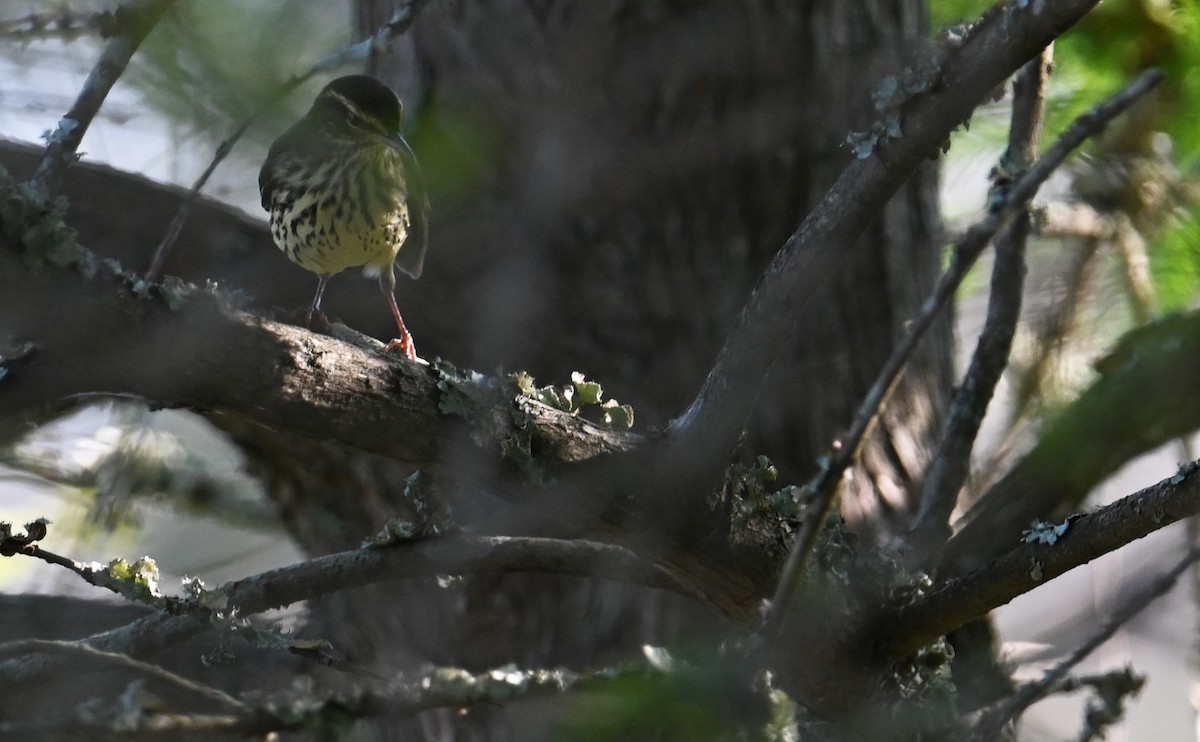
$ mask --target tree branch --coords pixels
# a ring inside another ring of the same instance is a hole
[[[110,90],[125,69],[130,59],[145,38],[158,22],[173,0],[136,0],[117,10],[116,33],[89,74],[79,95],[71,108],[48,139],[48,145],[33,179],[33,185],[42,190],[46,197],[55,195],[60,187],[66,169],[76,158],[76,152],[83,137]]]
[[[1175,475],[1092,513],[1071,518],[1064,533],[1053,543],[1026,542],[970,574],[944,583],[932,591],[904,605],[895,605],[880,612],[860,635],[862,641],[874,646],[876,655],[887,662],[910,654],[923,645],[1062,574],[1170,524],[1200,512],[1200,461],[1181,466]]]
[[[786,346],[814,286],[831,275],[841,256],[920,162],[936,154],[953,129],[968,119],[975,107],[1012,73],[1083,16],[1096,4],[1095,0],[1066,0],[1054,3],[1002,3],[994,7],[912,87],[912,97],[898,106],[894,116],[904,135],[893,139],[879,134],[879,143],[867,156],[854,160],[778,253],[739,316],[693,404],[669,426],[669,446],[674,457],[700,470],[695,477],[700,481],[715,481],[747,418],[765,374],[781,348]]]
[[[46,410],[60,410],[64,401],[87,395],[133,395],[157,405],[231,414],[318,440],[329,440],[431,469],[444,463],[445,442],[465,431],[500,462],[504,440],[526,435],[540,463],[569,462],[632,448],[642,439],[638,435],[606,429],[505,388],[499,380],[449,379],[432,368],[359,347],[291,325],[266,320],[235,308],[221,291],[173,283],[159,291],[77,247],[64,268],[46,264],[34,273],[23,263],[37,258],[0,238],[0,315],[5,333],[31,345],[34,351],[0,380],[0,416],[14,433]],[[453,403],[457,414],[444,413],[438,405]]]
[[[83,642],[29,639],[6,642],[0,645],[0,658],[37,653],[61,655],[76,659],[76,666],[80,662],[119,667],[147,678],[157,680],[184,690],[199,697],[239,711],[248,710],[246,705],[219,689],[196,682],[155,665],[139,661],[124,654],[102,651]]]
[[[1047,424],[1034,448],[997,482],[962,519],[945,552],[938,572],[944,575],[962,575],[1004,552],[1020,532],[1036,519],[1053,517],[1077,506],[1095,486],[1134,457],[1193,431],[1200,416],[1200,395],[1193,390],[1193,381],[1200,372],[1200,311],[1161,318],[1126,334],[1108,356],[1095,363],[1100,375],[1076,400]]]
[[[278,692],[249,708],[243,706],[234,714],[196,714],[170,713],[124,708],[127,704],[109,704],[111,718],[96,713],[35,722],[0,722],[0,735],[28,740],[53,739],[175,739],[187,735],[235,734],[259,736],[283,731],[310,730],[344,724],[347,719],[362,719],[387,714],[413,714],[432,708],[462,708],[480,704],[497,704],[531,696],[579,690],[595,690],[620,682],[631,675],[643,676],[648,672],[662,672],[651,663],[642,661],[617,668],[581,673],[565,669],[543,670],[518,670],[508,667],[474,673],[459,668],[441,667],[430,669],[410,679],[400,677],[383,684],[350,688],[345,692],[323,694],[300,691]]]
[[[765,624],[769,628],[777,624],[804,571],[805,563],[831,505],[842,476],[849,467],[878,411],[920,338],[951,297],[980,253],[1011,219],[1025,210],[1040,186],[1079,145],[1101,131],[1111,120],[1159,83],[1164,75],[1152,69],[1126,88],[1077,119],[1044,155],[1009,186],[994,189],[993,200],[987,217],[973,226],[956,246],[952,263],[919,313],[909,325],[908,332],[893,351],[858,409],[849,431],[833,448],[824,467],[806,488],[812,497],[806,508],[790,555],[778,584]]]
[[[646,562],[623,547],[591,541],[457,535],[422,539],[336,553],[234,581],[206,593],[204,604],[188,600],[175,600],[168,610],[84,640],[91,648],[141,658],[211,627],[212,604],[221,604],[223,613],[235,612],[240,618],[344,590],[385,581],[477,573],[538,572],[595,576],[678,592],[704,602],[707,598],[660,567]],[[64,665],[44,656],[34,656],[0,663],[0,676],[9,682],[27,683]]]
[[[1007,363],[1021,308],[1025,270],[1024,254],[1030,225],[1029,211],[1027,207],[1000,234],[995,246],[995,258],[986,320],[964,379],[956,392],[942,438],[929,470],[923,490],[920,509],[909,540],[910,564],[928,570],[932,559],[939,555],[951,533],[949,520],[970,468],[970,455],[986,410]],[[1053,46],[1048,46],[1039,57],[1024,66],[1014,82],[1012,119],[1008,149],[1001,163],[1000,179],[1027,170],[1036,158],[1045,106],[1046,87],[1053,63]]]

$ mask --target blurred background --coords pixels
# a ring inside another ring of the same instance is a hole
[[[226,137],[252,115],[255,122],[207,183],[165,272],[249,293],[256,307],[282,314],[308,305],[316,278],[288,263],[269,242],[256,177],[267,148],[333,76],[367,69],[392,85],[406,102],[408,135],[427,173],[433,210],[429,261],[421,281],[399,280],[398,301],[423,356],[485,371],[525,369],[544,382],[564,383],[578,369],[635,410],[640,430],[662,426],[688,404],[764,266],[851,155],[845,134],[868,129],[877,112],[871,93],[941,28],[973,17],[987,5],[979,2],[594,2],[424,2],[412,30],[386,43],[386,52],[313,78],[276,105],[269,105],[285,80],[388,22],[398,2],[181,0],[146,41],[89,130],[65,190],[81,243],[142,272],[181,199]],[[1163,314],[1195,308],[1200,281],[1200,225],[1196,215],[1200,12],[1192,2],[1108,1],[1056,46],[1045,139],[1149,65],[1164,67],[1169,80],[1046,187],[1041,237],[1030,248],[1024,313],[1011,362],[974,453],[973,494],[995,482],[1096,377],[1095,363],[1127,332]],[[19,524],[44,516],[54,521],[54,550],[80,560],[155,556],[168,590],[187,574],[215,584],[356,543],[402,505],[389,498],[407,473],[345,453],[322,453],[314,483],[291,468],[316,454],[302,446],[293,459],[250,432],[221,430],[199,416],[109,401],[87,406],[4,447],[0,462],[0,519]],[[1006,145],[1007,95],[981,108],[939,162],[922,168],[817,299],[764,391],[741,453],[771,455],[785,483],[800,483],[845,423],[896,334],[933,284],[951,238],[983,214],[990,172]],[[528,658],[521,641],[545,631],[548,655],[582,662],[642,641],[699,632],[712,616],[686,617],[682,603],[598,582],[584,587],[536,582],[466,587],[429,609],[410,636],[470,609],[482,617],[470,631],[505,635],[489,659]],[[982,323],[990,264],[986,255],[959,296],[956,314],[935,329],[905,377],[845,496],[844,513],[864,533],[884,539],[911,515],[911,492]],[[69,107],[103,45],[97,27],[110,2],[10,0],[0,12],[0,161],[19,178],[31,173],[43,135]],[[1077,646],[1126,597],[1195,542],[1192,524],[1178,524],[1039,589],[996,612],[997,627],[1012,660],[1029,676]],[[1130,665],[1150,679],[1111,739],[1194,739],[1196,592],[1193,577],[1126,627],[1082,668],[1084,672]],[[1195,441],[1185,438],[1129,461],[1087,497],[1090,508],[1155,483],[1195,456]],[[334,279],[324,302],[330,316],[386,340],[392,320],[373,283],[349,272]],[[106,600],[71,575],[30,560],[0,560],[3,594],[51,593]],[[1082,696],[1056,696],[1027,715],[1022,740],[1073,739],[1083,716]],[[602,604],[611,639],[576,648],[580,616]],[[453,503],[468,525],[497,505],[484,497]],[[546,618],[544,609],[566,603],[580,610]]]

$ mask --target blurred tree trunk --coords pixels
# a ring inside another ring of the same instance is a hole
[[[769,259],[851,156],[843,143],[848,132],[867,129],[874,118],[870,95],[884,76],[898,72],[926,36],[924,6],[917,0],[769,0],[678,2],[663,0],[499,0],[485,3],[430,2],[393,54],[374,58],[371,71],[399,89],[414,120],[413,139],[428,171],[434,208],[428,269],[420,282],[402,285],[399,300],[425,354],[480,368],[526,369],[544,382],[564,382],[576,369],[603,383],[607,394],[634,406],[640,425],[661,426],[685,408]],[[526,666],[582,666],[642,644],[700,637],[722,619],[677,596],[596,580],[510,574],[502,579],[437,586],[376,587],[327,601],[315,624],[356,662],[396,670],[425,659],[480,669],[513,660]],[[802,482],[844,427],[905,324],[932,287],[940,265],[936,166],[923,167],[858,243],[846,246],[843,266],[800,325],[764,389],[741,454],[747,459],[764,452],[779,465],[784,481]],[[895,391],[843,496],[843,511],[860,534],[881,539],[905,522],[951,385],[951,321],[939,321]],[[355,484],[323,482],[311,475],[312,452],[290,445],[259,452],[277,500],[304,503],[317,490],[378,493],[395,504],[402,499],[394,465],[335,466],[338,480],[353,469]],[[398,728],[376,725],[369,734],[378,739],[448,738],[469,728],[489,739],[528,738],[552,716],[543,705],[519,704],[502,709],[474,709],[470,718],[436,711]],[[312,510],[295,509],[292,532],[313,552],[358,543],[364,518],[327,510],[315,531]],[[481,528],[500,502],[451,494],[459,521]],[[358,0],[359,31],[366,35],[393,15],[394,0]]]
[[[434,248],[427,277],[403,290],[439,351],[480,368],[524,368],[545,381],[563,381],[576,369],[604,383],[607,394],[634,405],[640,425],[660,426],[687,407],[765,265],[851,156],[844,138],[875,120],[870,94],[922,50],[927,31],[924,4],[916,0],[673,2],[662,0],[501,0],[487,3],[431,3],[394,54],[376,57],[373,71],[406,95],[419,150],[444,140],[448,127],[479,127],[486,141],[499,143],[471,191],[451,190],[435,169]],[[901,330],[932,287],[941,265],[936,166],[920,170],[858,244],[846,246],[844,267],[796,331],[762,396],[744,452],[770,455],[791,480],[805,477],[845,426]],[[930,435],[938,429],[951,379],[951,320],[940,320],[897,389],[852,488],[849,512],[873,530],[906,513],[911,482],[920,478]],[[367,34],[394,13],[395,0],[358,0],[359,32]]]

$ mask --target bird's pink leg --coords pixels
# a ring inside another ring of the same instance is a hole
[[[389,305],[398,328],[398,337],[391,340],[385,347],[385,353],[398,349],[404,352],[407,358],[415,361],[417,357],[412,336],[407,329],[399,311],[394,292],[388,292]]]

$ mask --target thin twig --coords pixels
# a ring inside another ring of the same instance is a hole
[[[1082,142],[1100,133],[1109,122],[1156,86],[1163,78],[1162,71],[1154,69],[1145,73],[1129,86],[1078,118],[1044,155],[1004,191],[995,193],[987,217],[971,227],[956,246],[952,263],[917,315],[909,324],[908,332],[893,351],[860,406],[849,430],[834,446],[823,468],[806,486],[810,498],[798,533],[764,621],[765,635],[773,637],[790,596],[795,593],[804,570],[805,563],[832,503],[838,484],[855,457],[862,441],[917,343],[952,296],[976,258],[1001,229],[1017,214],[1023,211],[1040,186]]]
[[[210,163],[193,184],[178,208],[155,252],[145,277],[150,283],[161,280],[165,262],[175,243],[199,193],[215,170],[254,122],[277,105],[301,85],[318,74],[366,58],[373,50],[385,48],[392,39],[406,31],[412,24],[417,12],[428,0],[411,0],[408,4],[396,11],[391,20],[366,39],[346,46],[322,58],[305,71],[288,79],[256,110],[249,115],[228,137],[219,144]]]
[[[107,739],[118,733],[120,739],[175,739],[188,734],[210,735],[216,732],[261,735],[282,731],[321,728],[336,720],[371,718],[383,714],[413,714],[432,708],[462,708],[480,704],[500,704],[522,698],[607,688],[630,677],[644,677],[649,673],[676,672],[646,659],[582,674],[568,669],[518,670],[506,667],[474,673],[459,668],[435,667],[409,678],[399,677],[387,684],[377,683],[335,692],[316,693],[297,690],[280,692],[252,708],[242,707],[237,714],[191,714],[146,712],[131,720],[126,716],[109,718],[95,713],[34,721],[0,722],[0,737],[19,739]]]
[[[1037,680],[1021,686],[999,714],[992,719],[987,730],[979,736],[983,740],[992,740],[997,738],[1008,723],[1021,715],[1033,704],[1044,697],[1079,663],[1108,640],[1121,628],[1157,599],[1167,594],[1186,570],[1200,560],[1200,549],[1192,549],[1169,570],[1157,578],[1142,592],[1132,597],[1119,607],[1104,625],[1071,653]]]
[[[207,606],[215,601],[236,607],[238,615],[243,617],[336,592],[383,581],[481,573],[530,572],[586,575],[674,591],[702,601],[706,599],[660,566],[649,563],[623,547],[588,541],[525,537],[451,535],[334,553],[228,583],[210,592],[206,604],[181,600],[173,602],[171,614],[159,613],[84,640],[91,646],[141,657],[211,627],[215,613]],[[48,659],[0,662],[0,678],[5,682],[27,682],[60,666]],[[73,562],[60,558],[66,567],[80,575]]]
[[[36,653],[59,654],[119,667],[162,682],[170,684],[222,705],[242,711],[247,711],[248,707],[240,701],[219,689],[196,682],[155,665],[137,660],[124,654],[102,651],[80,641],[63,641],[29,639],[0,643],[0,658]]]
[[[970,455],[988,405],[1006,366],[1021,309],[1025,271],[1025,251],[1030,221],[1028,208],[1017,215],[997,239],[987,316],[963,382],[957,388],[942,438],[929,469],[922,495],[920,509],[910,536],[910,566],[925,570],[940,552],[950,535],[949,519],[969,471]],[[1045,106],[1046,87],[1053,62],[1053,46],[1048,46],[1040,56],[1025,65],[1014,81],[1012,121],[1008,148],[996,177],[1010,177],[1025,171],[1036,158]]]
[[[60,188],[67,167],[77,159],[76,153],[83,137],[112,87],[123,73],[134,53],[174,0],[135,0],[117,11],[117,31],[90,72],[76,100],[66,115],[60,121],[57,129],[48,136],[48,144],[31,182],[36,188],[41,188],[47,198],[54,196]]]

